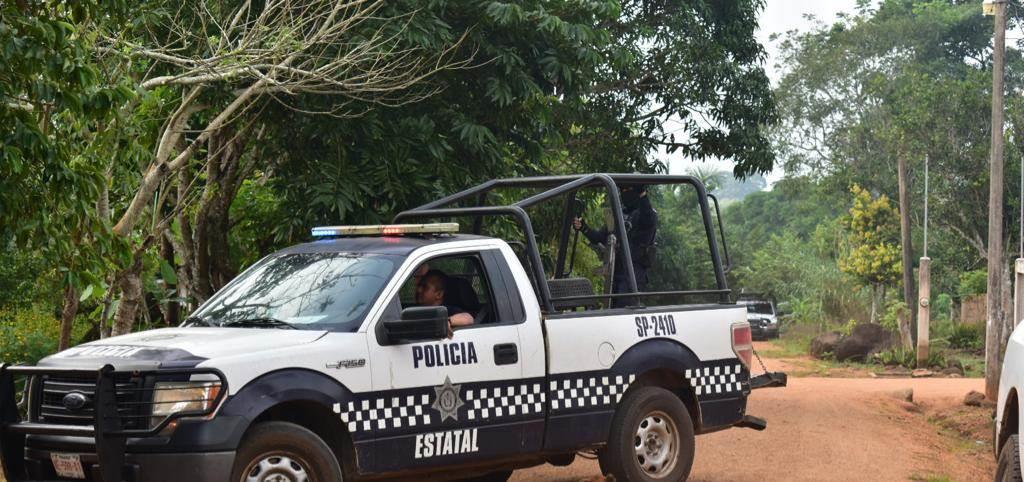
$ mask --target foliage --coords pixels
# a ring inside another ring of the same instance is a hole
[[[974,295],[986,294],[987,290],[987,269],[979,269],[962,273],[959,279],[960,280],[958,294],[961,299]]]
[[[35,363],[40,359],[56,351],[59,337],[60,324],[54,313],[39,306],[7,310],[0,308],[0,359],[7,363]],[[80,329],[72,336],[76,339],[84,333]]]
[[[901,366],[908,369],[923,368],[945,368],[947,365],[947,356],[940,350],[930,350],[928,359],[923,366],[918,366],[916,352],[912,349],[906,349],[902,347],[898,347],[882,351],[873,355],[872,361],[885,366]]]
[[[823,323],[828,320],[843,321],[854,317],[861,318],[863,314],[863,296],[853,279],[839,270],[834,259],[817,250],[811,243],[805,242],[791,232],[772,236],[763,247],[755,252],[751,263],[736,268],[735,273],[739,286],[752,291],[768,293],[782,300],[790,302],[794,321],[801,322]]]
[[[974,351],[984,350],[984,325],[960,324],[955,324],[947,337],[950,348]]]
[[[895,333],[899,332],[900,319],[911,315],[906,303],[897,299],[888,301],[883,314],[880,319],[880,324],[889,331]]]
[[[954,318],[954,314],[953,312],[954,308],[952,296],[947,293],[940,293],[931,304],[931,314],[934,319],[941,319],[950,320]]]
[[[866,283],[877,285],[882,285],[898,281],[902,274],[902,265],[898,240],[898,213],[890,204],[888,197],[884,195],[874,197],[865,189],[855,184],[851,189],[854,197],[853,205],[848,216],[843,218],[843,226],[849,235],[849,248],[839,260],[839,266],[842,271],[856,276]]]

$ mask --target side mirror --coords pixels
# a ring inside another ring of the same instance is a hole
[[[448,309],[443,306],[427,306],[423,307],[412,307],[402,310],[400,320],[383,321],[384,333],[388,343],[412,342],[444,339],[448,334]]]

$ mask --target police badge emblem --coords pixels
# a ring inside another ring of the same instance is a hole
[[[458,421],[458,409],[465,404],[460,395],[460,385],[453,385],[447,375],[444,384],[434,388],[435,392],[435,400],[432,407],[440,413],[442,422],[448,418]]]

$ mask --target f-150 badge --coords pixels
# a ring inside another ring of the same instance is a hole
[[[460,395],[460,385],[453,385],[447,375],[444,384],[434,388],[436,393],[434,402],[432,408],[440,412],[442,422],[448,418],[458,421],[458,410],[464,403]]]

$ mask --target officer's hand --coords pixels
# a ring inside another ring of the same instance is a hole
[[[574,228],[578,231],[582,229],[583,225],[583,221],[580,217],[576,217],[575,219],[574,217],[573,224]]]

